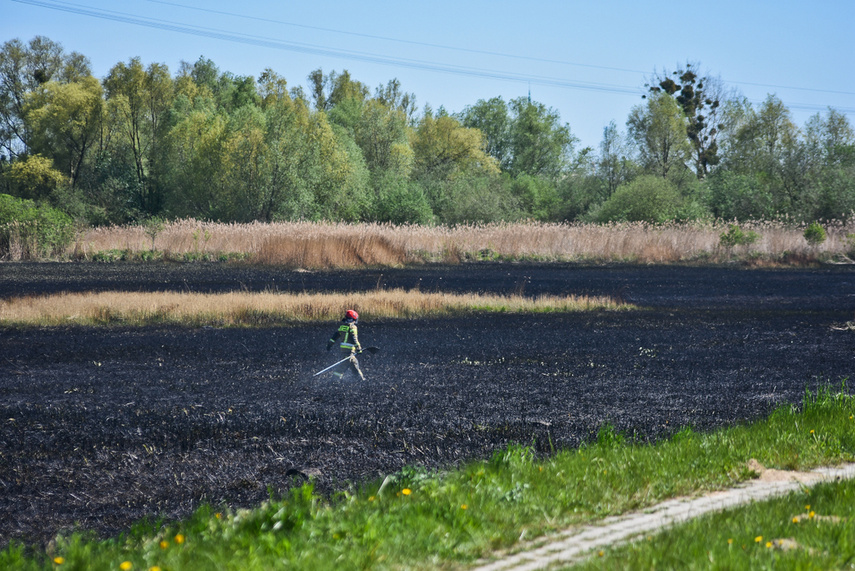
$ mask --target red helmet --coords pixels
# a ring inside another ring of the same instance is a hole
[[[359,317],[357,312],[354,310],[347,310],[345,314],[345,318],[346,320],[350,320],[357,321]]]

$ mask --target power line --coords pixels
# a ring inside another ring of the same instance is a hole
[[[403,39],[302,24],[275,19],[248,15],[208,8],[204,8],[163,0],[144,0],[148,2],[203,12],[245,19],[337,34],[433,48],[476,54],[530,61],[611,71],[616,71],[646,75],[650,72],[617,67],[580,63],[575,62],[485,50],[476,49]],[[815,92],[832,94],[855,95],[855,92],[758,83],[751,82],[729,81],[733,84]]]
[[[89,7],[74,3],[55,0],[11,0],[18,3],[85,16],[213,39],[293,52],[341,58],[383,65],[400,67],[520,83],[524,82],[560,88],[638,95],[642,93],[641,88],[593,82],[574,81],[541,75],[513,73],[404,58],[394,58],[360,51],[335,49],[306,43],[284,41],[274,38],[186,24],[162,19],[137,16],[118,11]],[[146,0],[154,3],[279,24],[396,42],[504,57],[625,72],[642,73],[640,71],[516,55],[398,39],[310,26],[204,8],[197,8],[163,0]],[[855,95],[849,92],[743,82],[732,82],[738,84],[850,95]],[[828,105],[800,104],[789,105],[794,109],[809,110],[826,110]],[[840,112],[853,113],[855,109],[836,107]]]
[[[296,42],[288,42],[268,37],[237,33],[219,29],[188,25],[161,19],[134,16],[123,12],[86,7],[66,2],[51,2],[40,0],[12,0],[14,2],[91,17],[220,40],[308,54],[336,57],[385,65],[414,68],[429,71],[516,82],[527,82],[554,87],[609,92],[623,94],[638,94],[640,89],[629,87],[591,82],[571,81],[553,77],[525,74],[516,74],[493,70],[450,65],[403,58],[392,58],[385,56],[352,50],[342,50]]]
[[[460,52],[509,58],[514,59],[604,70],[643,74],[648,72],[624,68],[581,63],[530,56],[446,45],[363,33],[308,25],[268,18],[253,16],[231,12],[198,7],[162,0],[144,0],[149,2],[203,12],[251,20],[331,33],[412,45],[435,48]]]

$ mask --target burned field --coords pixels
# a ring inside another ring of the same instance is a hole
[[[578,446],[606,422],[642,441],[664,437],[685,426],[706,430],[758,418],[782,403],[799,403],[805,390],[840,382],[855,371],[855,335],[831,328],[855,317],[855,271],[846,267],[805,270],[748,270],[716,268],[494,264],[345,272],[293,272],[212,264],[8,264],[0,267],[0,297],[66,291],[261,290],[300,291],[362,291],[379,287],[419,288],[426,291],[611,295],[644,307],[636,312],[517,315],[495,314],[436,320],[362,321],[362,343],[379,346],[383,352],[361,358],[366,382],[311,376],[335,358],[323,349],[336,324],[256,329],[182,328],[0,328],[0,545],[15,540],[42,544],[61,531],[84,528],[103,535],[116,534],[144,516],[182,517],[201,503],[250,506],[312,478],[320,491],[330,492],[350,484],[372,480],[411,464],[440,469],[474,458],[484,458],[513,441],[533,446],[546,455],[553,448]]]

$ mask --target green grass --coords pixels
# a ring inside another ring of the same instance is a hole
[[[117,569],[126,561],[135,569],[267,569],[277,567],[322,569],[463,567],[493,552],[554,530],[649,506],[668,498],[727,487],[756,476],[746,465],[751,457],[770,468],[800,469],[855,460],[855,400],[844,385],[840,391],[822,390],[806,394],[800,407],[780,407],[767,419],[706,434],[684,429],[669,440],[650,445],[632,442],[605,425],[595,440],[575,450],[559,451],[547,459],[537,459],[530,448],[516,445],[495,453],[493,457],[446,473],[430,473],[411,467],[383,480],[353,487],[330,498],[319,497],[308,484],[284,499],[272,499],[253,510],[232,510],[226,507],[204,507],[183,522],[165,524],[143,522],[121,537],[100,542],[77,533],[57,540],[50,553],[33,553],[15,544],[0,553],[0,568],[35,569]],[[760,535],[775,537],[774,529],[745,525],[722,532],[740,543]],[[706,569],[710,562],[686,552],[685,556]],[[832,488],[815,494],[837,495]],[[780,513],[790,514],[794,508],[789,506]],[[660,549],[670,549],[666,538]],[[52,560],[61,556],[61,566]],[[818,499],[810,502],[824,507]]]
[[[735,570],[792,569],[843,569],[855,566],[855,481],[848,480],[838,483],[825,483],[789,494],[783,498],[761,502],[704,516],[681,526],[626,544],[599,552],[572,569],[707,569],[714,568]]]

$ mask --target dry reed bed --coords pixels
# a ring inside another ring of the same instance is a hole
[[[346,308],[354,308],[366,319],[439,317],[474,312],[560,312],[632,309],[630,305],[619,303],[608,297],[544,296],[532,299],[519,296],[437,293],[425,293],[415,290],[394,289],[357,293],[336,293],[310,294],[233,292],[221,294],[209,294],[170,292],[132,292],[66,293],[43,296],[29,296],[0,300],[0,324],[17,326],[28,325],[48,326],[72,324],[77,325],[125,324],[130,325],[166,324],[240,326],[282,324],[338,320]]]
[[[803,236],[804,226],[780,222],[741,223],[741,229],[755,231],[759,236],[757,243],[729,250],[720,246],[720,235],[729,228],[726,222],[655,225],[643,223],[618,223],[603,225],[555,223],[503,223],[449,227],[431,226],[299,222],[232,224],[179,220],[166,224],[153,240],[143,226],[106,227],[91,229],[80,235],[73,247],[73,255],[86,258],[100,251],[119,250],[138,252],[155,249],[168,255],[242,253],[255,262],[308,268],[398,265],[429,260],[458,261],[464,258],[534,258],[546,260],[632,260],[646,263],[677,262],[701,258],[728,259],[734,254],[754,253],[761,256],[778,257],[786,253],[806,257],[841,254],[852,248],[853,224],[836,223],[826,226],[828,239],[819,246],[810,246]]]

